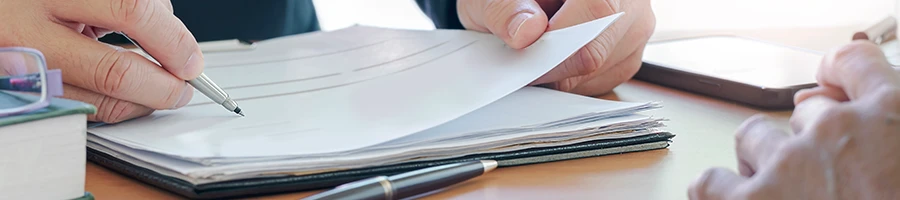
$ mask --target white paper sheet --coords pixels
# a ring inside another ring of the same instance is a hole
[[[616,115],[561,127],[515,132],[502,135],[478,137],[469,137],[465,139],[436,142],[424,142],[402,145],[398,145],[393,141],[360,150],[319,157],[286,158],[274,157],[247,159],[224,159],[207,166],[180,160],[151,152],[135,150],[91,135],[91,148],[97,149],[129,162],[166,174],[176,174],[196,183],[204,183],[259,176],[276,172],[307,173],[380,165],[393,164],[413,158],[420,159],[431,159],[455,157],[487,152],[509,151],[538,146],[553,146],[583,142],[587,136],[592,140],[621,138],[652,134],[649,130],[615,134],[607,133],[623,131],[621,126],[627,126],[624,130],[642,130],[659,128],[658,119],[632,113],[642,110],[637,108],[651,109],[656,107],[646,107],[647,103],[610,101],[586,97],[542,88],[526,87],[477,110],[434,128],[419,132],[395,141],[427,141],[437,138],[466,136],[473,132],[496,129],[506,129],[530,126],[548,121],[555,121],[591,113],[601,116],[618,111],[627,111]],[[497,123],[477,123],[486,119]],[[386,148],[384,144],[396,144],[390,148]],[[519,115],[522,117],[503,117],[507,115]]]
[[[439,125],[477,109],[513,92],[547,72],[597,36],[622,14],[616,15],[547,33],[533,45],[523,50],[511,50],[493,35],[457,30],[421,31],[386,30],[375,28],[352,28],[336,34],[319,33],[281,38],[258,44],[253,53],[236,53],[208,54],[206,74],[227,90],[246,112],[247,117],[236,117],[198,93],[188,106],[174,111],[159,111],[150,116],[123,123],[89,129],[90,134],[130,147],[189,159],[255,157],[322,154],[353,150],[395,139]]]

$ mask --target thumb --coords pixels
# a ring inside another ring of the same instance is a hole
[[[473,0],[459,0],[457,3],[457,11],[461,22],[466,29],[471,30],[490,33],[500,38],[509,46],[516,49],[520,49],[529,46],[541,36],[546,31],[548,23],[548,18],[546,14],[534,0],[515,0],[495,1]]]

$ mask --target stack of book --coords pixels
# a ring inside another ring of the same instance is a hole
[[[93,199],[93,196],[85,191],[86,121],[87,115],[95,113],[97,108],[82,102],[50,97],[48,106],[34,111],[8,116],[0,116],[0,156],[0,191],[0,199]],[[35,96],[26,96],[20,93],[10,93],[0,90],[0,108],[12,108],[18,106],[24,106],[22,99],[39,99]]]

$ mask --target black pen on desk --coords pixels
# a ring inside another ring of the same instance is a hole
[[[228,110],[237,114],[244,117],[242,110],[232,98],[222,89],[203,73],[201,73],[197,78],[187,81],[189,84],[199,91],[212,100],[216,103],[221,105]],[[133,40],[128,36],[121,32],[116,32],[121,35],[146,54],[148,59],[150,59],[154,62],[159,63],[158,61],[137,42]]]
[[[323,192],[303,199],[305,200],[356,199],[387,199],[387,200],[408,198],[459,183],[484,174],[498,167],[498,163],[493,160],[476,161],[450,164],[422,169],[399,174],[392,176],[379,176],[361,180],[341,185],[331,190]]]

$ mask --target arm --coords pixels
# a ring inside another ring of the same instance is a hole
[[[415,0],[419,7],[432,21],[438,29],[465,29],[461,23],[457,14],[456,4],[456,0]]]

